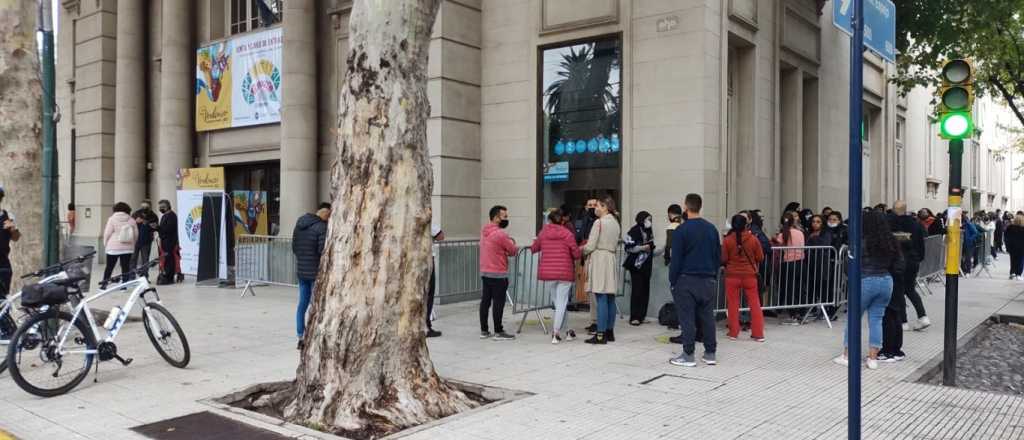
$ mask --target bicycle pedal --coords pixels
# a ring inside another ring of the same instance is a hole
[[[114,355],[114,359],[118,360],[122,365],[127,367],[128,366],[133,362],[133,359],[131,358],[126,359],[121,357],[118,355]]]

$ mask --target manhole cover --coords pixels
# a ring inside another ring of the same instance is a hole
[[[725,385],[724,383],[708,379],[688,376],[668,374],[663,374],[640,383],[649,388],[666,392],[680,394],[689,394],[709,392]]]
[[[234,440],[238,439],[255,440],[290,440],[287,437],[228,418],[205,411],[132,428],[132,430],[149,438],[157,440]]]

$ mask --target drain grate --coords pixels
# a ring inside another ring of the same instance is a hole
[[[289,438],[267,430],[256,427],[206,411],[131,428],[135,432],[155,440],[234,440],[238,439],[255,440],[289,440]]]

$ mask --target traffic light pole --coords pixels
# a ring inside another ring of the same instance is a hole
[[[861,440],[861,323],[861,260],[862,248],[861,243],[862,225],[861,221],[862,191],[862,171],[863,68],[864,9],[863,0],[853,0],[853,37],[851,42],[849,116],[849,243],[847,333],[848,331],[848,440]]]
[[[57,173],[57,162],[55,142],[56,135],[55,70],[54,44],[52,14],[52,1],[46,0],[40,2],[39,15],[39,29],[42,34],[42,108],[43,143],[42,156],[42,204],[43,261],[48,265],[55,264],[58,260],[58,244]]]
[[[950,175],[948,200],[946,246],[946,275],[945,300],[944,345],[942,371],[943,371],[943,386],[956,386],[956,380],[958,293],[958,284],[960,269],[961,237],[961,217],[960,210],[962,197],[961,182],[961,169],[963,150],[963,140],[949,140]]]

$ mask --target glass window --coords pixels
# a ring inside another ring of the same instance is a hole
[[[904,136],[905,119],[901,117],[898,117],[896,123],[896,141],[903,141]]]
[[[551,208],[566,207],[576,218],[588,199],[610,195],[621,205],[621,152],[623,148],[621,132],[621,41],[617,36],[582,43],[544,48],[540,51],[541,63],[540,81],[541,103],[539,151],[541,179],[539,184],[538,211],[542,213]],[[539,214],[538,224],[543,220]]]
[[[283,10],[283,0],[231,0],[230,6],[231,10],[231,34],[235,34],[247,32],[262,27],[266,27],[281,21]]]

